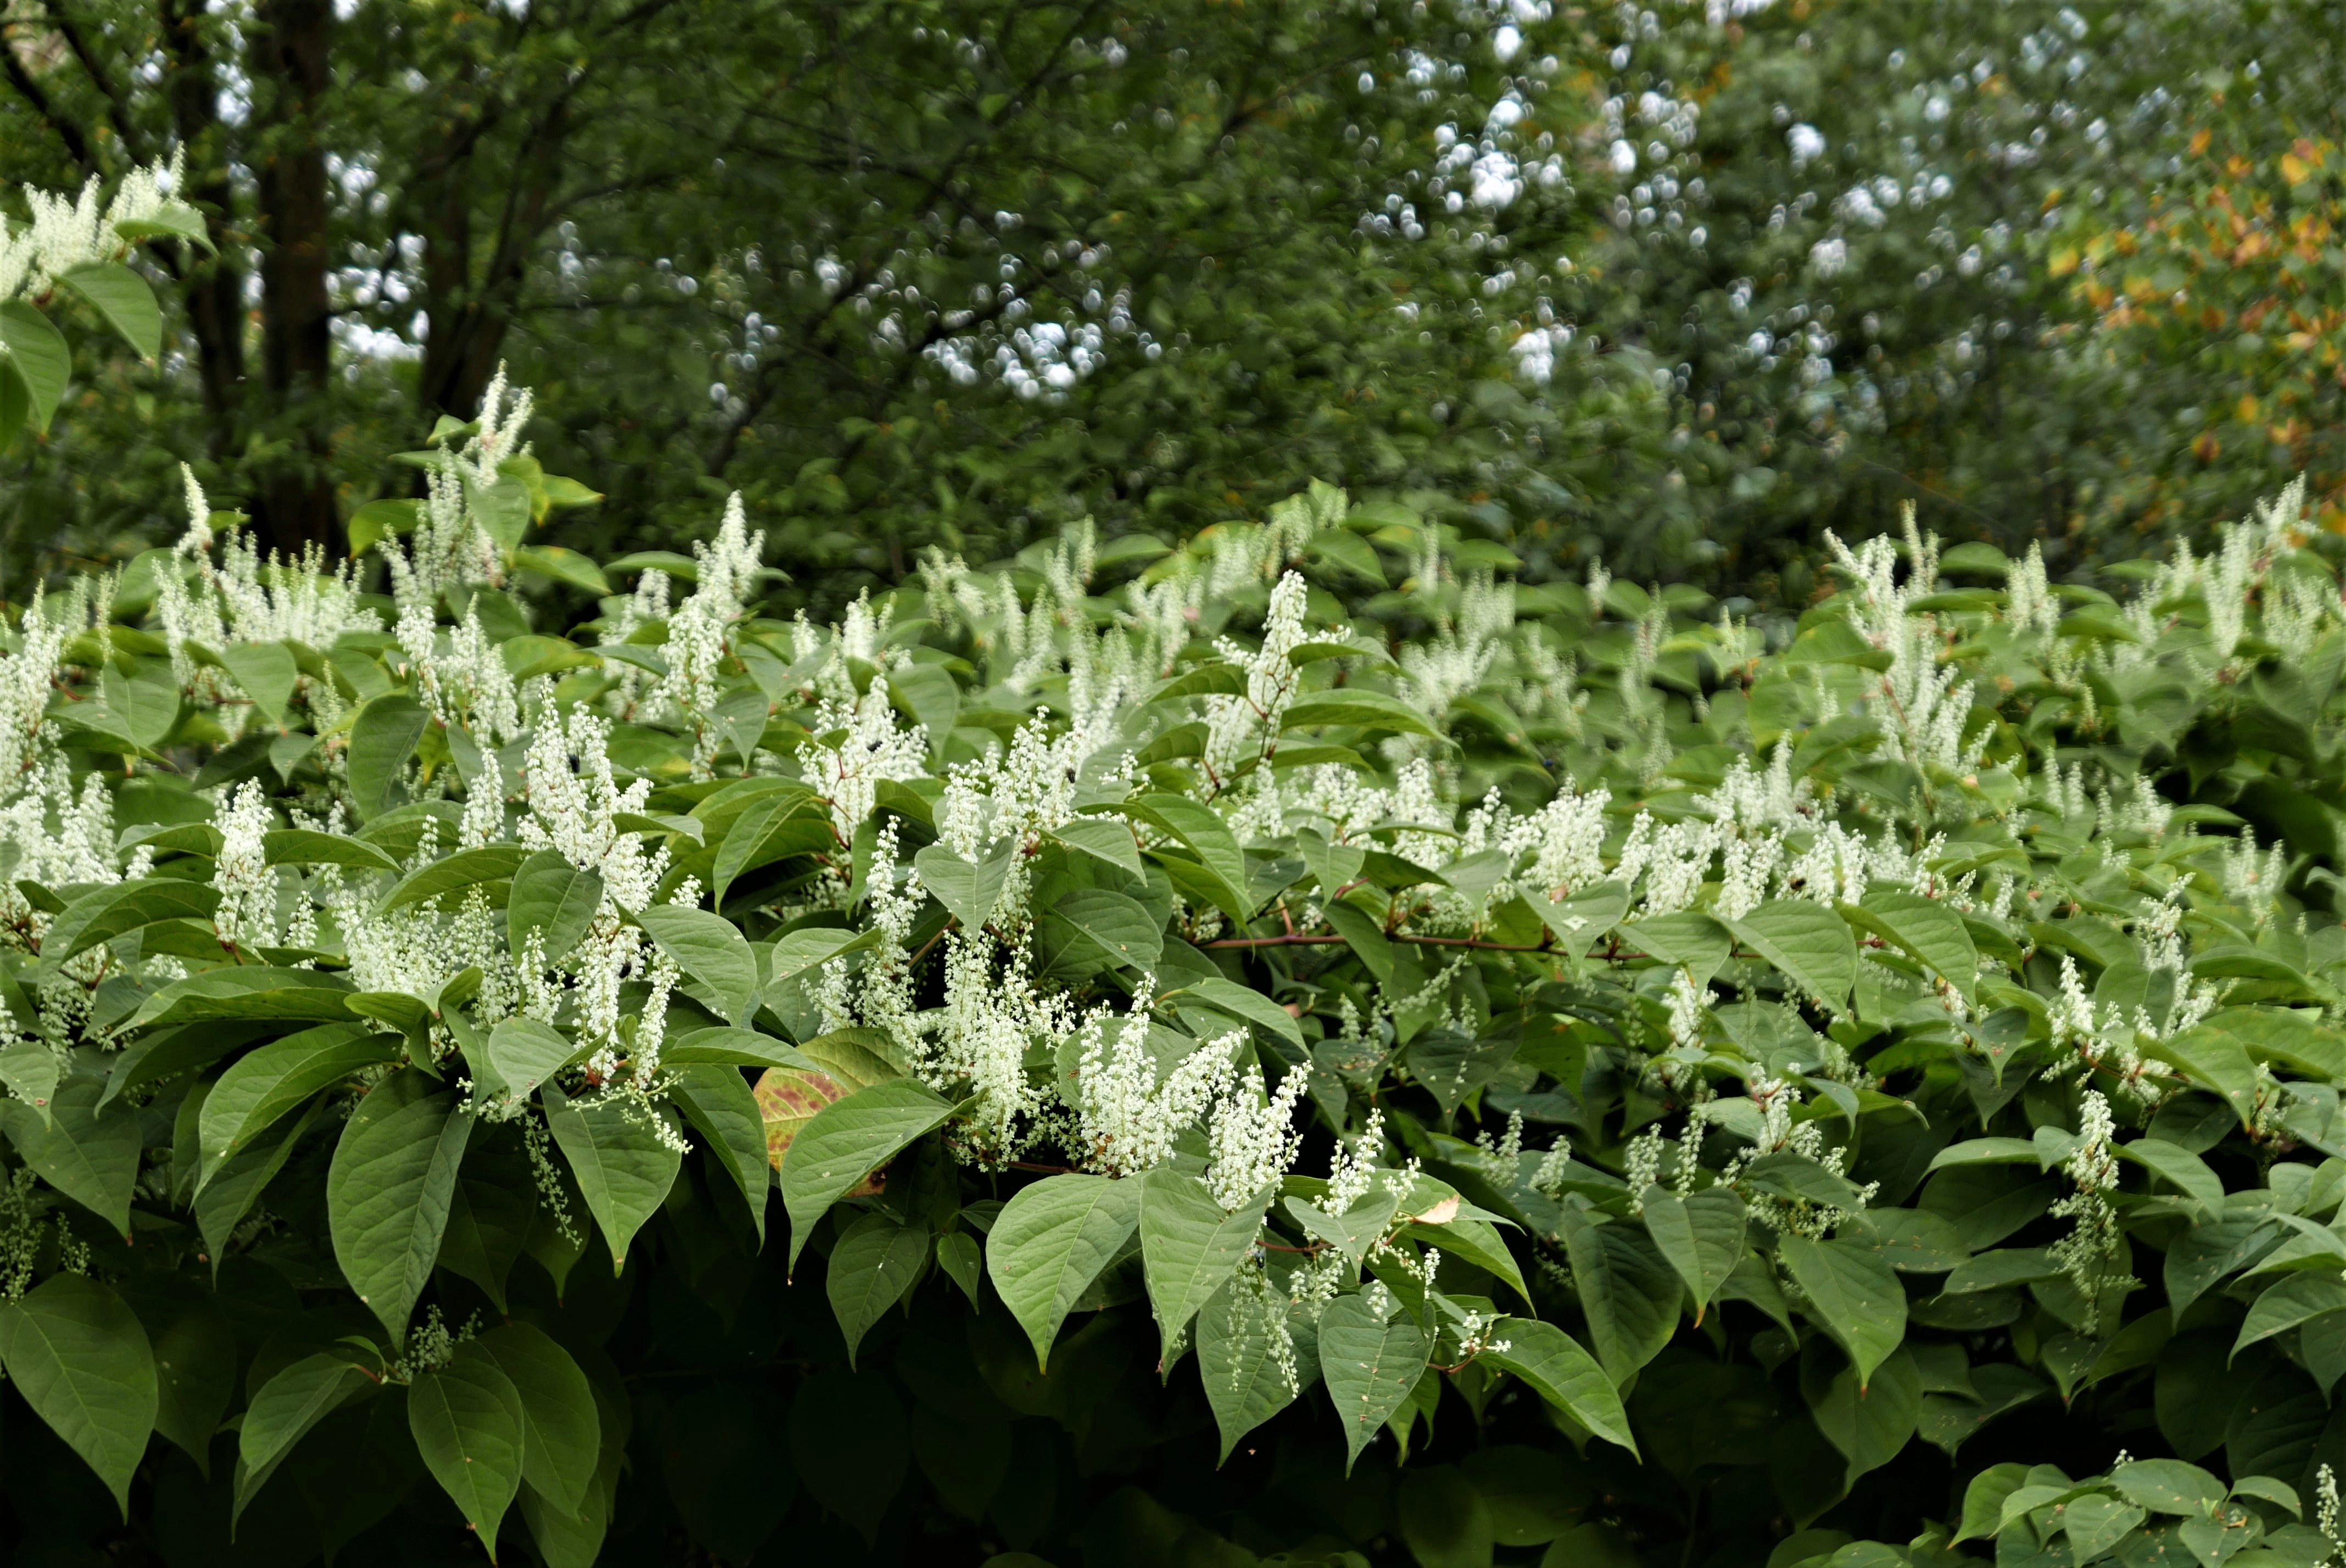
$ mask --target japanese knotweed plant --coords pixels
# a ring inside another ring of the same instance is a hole
[[[0,1211],[0,1356],[14,1389],[154,1538],[234,1527],[328,1553],[373,1530],[468,1530],[557,1565],[655,1557],[683,1538],[730,1559],[822,1520],[955,1561],[991,1543],[1152,1563],[1164,1542],[1313,1561],[1673,1560],[1941,1562],[1976,1538],[2028,1564],[2327,1562],[2345,1429],[2327,1403],[2346,1363],[2344,929],[2335,918],[2346,619],[2327,542],[2301,535],[2297,491],[2113,595],[1914,532],[1830,548],[1840,588],[1797,620],[1711,615],[1690,591],[1511,580],[1513,556],[1450,523],[1325,487],[1180,544],[1076,531],[984,569],[944,557],[831,626],[769,613],[778,580],[738,499],[692,550],[597,564],[531,537],[588,490],[542,471],[522,440],[530,401],[502,383],[417,454],[425,495],[362,508],[352,561],[266,561],[189,479],[185,538],[26,606],[0,655],[0,1110],[11,1155]]]

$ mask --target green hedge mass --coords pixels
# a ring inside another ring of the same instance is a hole
[[[0,649],[1,1327],[17,1550],[170,1562],[690,1561],[1875,1565],[2162,1563],[2315,1568],[2334,1555],[2346,1311],[2338,847],[2346,597],[2298,487],[2110,593],[1914,530],[1832,547],[1834,590],[1793,621],[1740,620],[1686,589],[1513,581],[1513,559],[1415,512],[1325,486],[1180,542],[1075,530],[982,569],[940,554],[831,626],[765,614],[772,574],[738,505],[690,555],[596,564],[531,541],[585,486],[546,474],[519,441],[530,398],[505,385],[415,456],[426,487],[352,566],[265,560],[190,480],[187,538],[29,605]]]

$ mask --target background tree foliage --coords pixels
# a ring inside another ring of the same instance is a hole
[[[1504,548],[1389,501],[1356,505],[1328,485],[1180,543],[1076,527],[983,570],[944,559],[827,627],[772,614],[761,541],[731,508],[710,543],[601,563],[530,536],[574,485],[517,451],[529,402],[494,382],[480,418],[427,443],[427,494],[376,546],[393,592],[362,593],[347,570],[260,563],[239,522],[189,491],[185,538],[29,606],[1,647],[0,1340],[11,1560],[192,1563],[892,1562],[1944,1568],[1973,1562],[2321,1568],[2337,1558],[2345,1077],[2340,552],[2297,488],[2116,592],[2049,582],[2042,560],[1920,535],[1833,550],[1830,592],[1799,617],[1737,618],[1689,586],[1521,583]]]
[[[1860,1],[1630,8],[1316,5],[542,4],[471,7],[40,0],[8,13],[0,172],[56,188],[182,148],[219,256],[158,257],[173,341],[157,371],[83,355],[88,382],[41,449],[7,456],[9,585],[72,558],[125,559],[168,514],[181,458],[282,545],[328,538],[367,499],[413,493],[383,435],[399,413],[465,417],[500,360],[540,391],[538,439],[554,468],[597,472],[617,504],[566,519],[570,543],[619,550],[697,528],[705,500],[739,488],[815,602],[891,582],[930,543],[986,556],[1088,514],[1105,529],[1199,527],[1321,478],[1436,508],[1571,576],[1595,554],[1642,576],[1692,574],[1729,594],[1806,593],[1821,528],[1862,535],[1910,498],[1949,535],[2118,555],[2230,514],[2303,468],[2322,507],[2336,494],[2338,22],[2334,5],[1978,5],[1921,28],[1908,7]]]

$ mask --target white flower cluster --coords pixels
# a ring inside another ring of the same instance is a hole
[[[439,723],[495,748],[519,738],[524,727],[518,691],[500,653],[500,645],[481,627],[476,606],[468,607],[464,622],[444,631],[436,629],[429,615],[412,603],[402,609],[395,633],[415,679],[417,692]]]
[[[741,496],[736,491],[729,498],[717,537],[712,543],[694,543],[697,583],[693,593],[668,616],[668,637],[663,650],[669,667],[658,694],[695,730],[694,777],[708,779],[721,741],[721,727],[712,721],[718,697],[719,667],[729,651],[729,634],[733,623],[740,619],[764,568],[760,565],[765,535],[749,533]]]
[[[796,748],[802,777],[831,800],[833,830],[843,846],[872,809],[879,782],[925,777],[929,737],[920,723],[900,728],[884,677],[875,676],[863,696],[842,701],[826,698],[819,706],[811,738]]]
[[[1984,729],[1966,739],[1973,706],[1972,685],[1940,657],[1943,645],[1932,615],[1912,609],[1912,601],[1937,591],[1939,540],[1918,534],[1911,503],[1902,512],[1909,571],[1902,585],[1896,578],[1897,550],[1886,535],[1869,539],[1853,553],[1828,530],[1825,538],[1842,571],[1851,578],[1855,594],[1851,620],[1869,645],[1890,652],[1892,662],[1866,702],[1880,725],[1882,755],[1909,764],[1929,781],[1934,773],[1961,776],[1976,770],[1988,741]]]
[[[248,780],[220,797],[215,821],[222,838],[212,882],[221,898],[213,921],[222,942],[248,952],[277,942],[278,878],[265,860],[265,834],[273,824],[268,802],[258,783]]]
[[[1210,778],[1223,779],[1249,757],[1260,757],[1264,745],[1276,739],[1281,719],[1297,689],[1300,673],[1288,656],[1305,638],[1306,585],[1299,573],[1283,573],[1271,593],[1260,648],[1250,653],[1226,638],[1219,646],[1224,658],[1246,670],[1248,686],[1243,696],[1218,696],[1209,699],[1209,733],[1203,758]]]
[[[1473,572],[1457,590],[1456,614],[1440,617],[1432,638],[1407,643],[1400,652],[1402,694],[1439,724],[1447,715],[1454,701],[1479,687],[1506,646],[1515,626],[1515,592],[1512,585],[1497,585],[1491,571]],[[1421,591],[1432,592],[1437,585],[1422,581]]]
[[[1175,1138],[1196,1123],[1231,1079],[1231,1055],[1244,1041],[1243,1031],[1197,1044],[1168,1065],[1151,1044],[1152,1023],[1147,1006],[1137,1006],[1119,1018],[1103,1008],[1086,1016],[1077,1034],[1078,1065],[1071,1105],[1076,1126],[1070,1153],[1089,1170],[1115,1176],[1139,1175],[1163,1163],[1171,1154]]]
[[[2106,1097],[2091,1088],[2083,1095],[2076,1145],[2063,1164],[2075,1190],[2051,1205],[2050,1214],[2075,1221],[2071,1232],[2050,1247],[2051,1262],[2063,1272],[2081,1299],[2082,1331],[2091,1334],[2096,1329],[2105,1291],[2124,1278],[2123,1261],[2129,1248],[2110,1196],[2118,1188],[2117,1163],[2111,1145],[2116,1125]]]
[[[579,708],[566,713],[541,711],[525,760],[523,790],[529,812],[518,824],[519,841],[534,850],[552,848],[578,868],[601,873],[607,905],[632,912],[648,904],[668,864],[668,850],[645,850],[643,837],[617,827],[617,816],[642,813],[652,782],[640,778],[622,789],[617,783],[607,748],[611,722]]]
[[[262,556],[250,534],[230,533],[215,564],[211,553],[218,542],[202,485],[182,466],[189,524],[170,564],[158,571],[154,609],[179,684],[215,699],[237,697],[209,657],[232,643],[294,643],[311,649],[325,649],[346,631],[374,632],[382,628],[381,616],[360,603],[356,566],[348,563],[329,568],[321,548],[310,545],[298,559]],[[323,730],[339,718],[344,708],[332,684],[296,674],[294,696],[308,704]]]
[[[412,531],[404,538],[386,537],[376,545],[389,570],[395,601],[403,615],[417,606],[427,616],[446,588],[502,582],[504,574],[499,549],[478,509],[502,480],[502,463],[528,453],[520,437],[534,411],[534,396],[527,389],[511,395],[502,364],[484,394],[480,414],[461,449],[440,444],[426,473],[426,494]]]
[[[1256,1202],[1290,1170],[1301,1144],[1301,1132],[1293,1126],[1294,1114],[1309,1077],[1309,1066],[1298,1066],[1284,1074],[1275,1093],[1266,1095],[1261,1068],[1250,1068],[1212,1109],[1209,1135],[1209,1187],[1226,1212],[1236,1213]]]
[[[0,217],[0,300],[46,295],[61,276],[78,265],[120,260],[132,243],[119,232],[122,225],[152,221],[172,206],[169,193],[180,188],[184,173],[183,148],[167,163],[159,160],[128,174],[102,210],[98,202],[98,179],[93,175],[74,199],[27,185],[23,188],[31,220],[25,229],[12,230],[5,217]]]

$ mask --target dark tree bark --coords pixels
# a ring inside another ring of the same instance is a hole
[[[532,128],[521,167],[510,182],[484,259],[475,241],[474,148],[486,124],[469,119],[452,127],[444,153],[425,170],[427,187],[424,271],[430,327],[419,380],[419,402],[427,418],[442,413],[469,420],[497,366],[525,278],[528,260],[547,222],[569,126],[567,94],[552,103]]]
[[[284,450],[263,481],[256,519],[274,548],[292,554],[308,544],[331,545],[337,529],[337,507],[329,473],[330,440],[328,409],[332,358],[328,225],[331,217],[325,153],[316,123],[331,85],[332,0],[261,0],[253,54],[255,71],[275,83],[274,110],[255,168],[262,236],[261,374]]]
[[[201,30],[204,15],[201,0],[166,0],[161,8],[161,33],[168,57],[169,103],[176,137],[191,150],[189,199],[209,215],[216,256],[189,248],[184,298],[191,332],[198,343],[197,370],[209,421],[208,456],[220,462],[236,447],[246,389],[244,275],[233,260],[238,251],[230,236],[232,198],[225,158],[206,155],[220,132],[217,113],[218,80]]]

